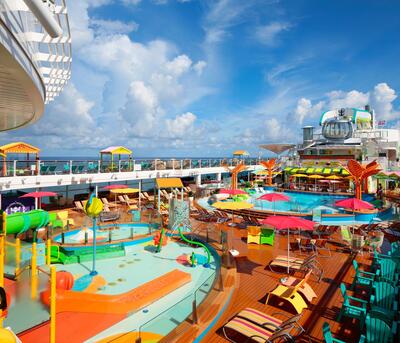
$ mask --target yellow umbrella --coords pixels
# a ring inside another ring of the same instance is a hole
[[[118,194],[131,194],[138,193],[140,190],[136,188],[121,188],[117,189],[113,189],[109,191],[111,191],[111,193]]]
[[[324,179],[324,177],[320,175],[315,174],[313,175],[308,176],[308,178],[313,179]]]
[[[326,177],[326,179],[333,180],[340,180],[343,178],[341,177],[336,175],[332,175],[328,177]]]
[[[308,177],[308,175],[304,174],[294,174],[290,176],[297,177]]]
[[[229,210],[234,210],[249,209],[254,207],[254,205],[249,203],[245,201],[241,201],[237,202],[233,201],[218,201],[211,205],[214,207],[218,209]]]

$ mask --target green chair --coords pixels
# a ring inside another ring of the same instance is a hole
[[[48,172],[46,173],[51,174],[55,174],[57,167],[56,165],[51,165],[50,167],[49,165]]]
[[[373,285],[374,295],[372,295],[370,299],[371,311],[375,313],[378,313],[380,317],[390,324],[394,318],[398,310],[398,305],[397,301],[398,295],[398,288],[387,282],[375,282]]]
[[[366,333],[360,337],[360,343],[390,343],[394,342],[394,337],[396,333],[397,326],[395,322],[391,328],[386,322],[376,317],[372,317],[368,314],[365,321],[366,329]]]
[[[47,174],[49,167],[50,166],[45,165],[41,165],[40,168],[40,174],[44,175]]]
[[[364,286],[368,287],[368,290],[369,296],[371,291],[373,282],[374,282],[376,274],[360,270],[358,264],[356,260],[353,260],[353,267],[355,271],[356,274],[355,274],[351,288],[351,290],[355,290],[356,285],[357,286]]]
[[[341,282],[340,288],[343,298],[343,304],[339,314],[338,321],[340,322],[343,316],[359,319],[360,326],[361,330],[363,328],[366,315],[366,307],[368,303],[367,301],[357,298],[348,295],[347,293],[346,286]],[[350,302],[358,303],[362,306],[357,306],[350,303]]]
[[[330,327],[328,323],[326,322],[324,322],[323,327],[323,333],[324,339],[326,343],[345,343],[345,342],[338,339],[334,338],[330,329]]]
[[[378,266],[378,270],[379,280],[382,281],[386,281],[396,285],[399,279],[399,276],[396,271],[397,271],[397,264],[393,260],[384,258],[379,260]]]
[[[263,228],[261,228],[260,240],[260,244],[267,244],[272,246],[274,244],[274,240],[275,232],[273,229]]]

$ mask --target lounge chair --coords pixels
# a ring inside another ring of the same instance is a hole
[[[118,198],[118,200],[121,204],[128,205],[125,199],[122,195],[120,195],[116,198]]]
[[[127,195],[123,195],[123,197],[128,205],[135,205],[137,204],[137,200],[135,199],[130,199]]]
[[[347,293],[346,286],[341,282],[340,287],[341,293],[343,297],[343,302],[338,318],[339,323],[343,316],[353,318],[359,319],[360,328],[363,329],[365,317],[367,312],[367,308],[368,301],[358,298],[350,296]]]
[[[311,269],[305,276],[303,279],[299,279],[294,277],[287,277],[285,281],[281,284],[290,287],[295,287],[299,285],[300,285],[297,289],[297,290],[305,299],[307,302],[311,303],[313,299],[317,297],[316,293],[314,291],[310,285],[308,284],[308,280],[312,274]]]
[[[143,192],[143,195],[147,198],[149,202],[153,202],[154,200],[154,196],[152,195],[151,197],[147,192]]]
[[[259,226],[247,226],[247,243],[253,243],[260,244],[260,242],[261,230]]]
[[[323,271],[320,267],[316,259],[316,255],[314,254],[304,259],[294,257],[290,257],[288,261],[287,256],[281,255],[277,256],[277,257],[270,261],[269,266],[270,270],[274,272],[278,272],[273,268],[278,268],[287,270],[288,266],[291,271],[306,273],[310,271],[310,270],[314,271],[318,273],[318,281],[320,281],[323,275]]]
[[[326,239],[316,239],[314,245],[314,246],[316,253],[322,257],[331,257],[331,253],[330,248],[326,245],[328,244],[328,240]],[[323,254],[319,253],[322,251],[326,251],[327,253],[328,254]]]
[[[239,317],[235,317],[226,324],[224,325],[223,330],[224,336],[231,342],[237,343],[248,342],[258,342],[262,343],[271,342],[278,340],[286,339],[291,340],[292,336],[289,334],[292,329],[292,325],[285,328],[276,330],[273,326],[268,326],[264,327],[256,324],[248,320]],[[236,341],[232,334],[232,333],[240,336]]]
[[[114,207],[118,207],[118,205],[113,203],[110,203],[107,198],[101,198],[101,200],[105,206],[109,207],[110,208]]]
[[[298,291],[299,288],[303,287],[304,283],[306,282],[306,278],[302,279],[297,285],[293,287],[289,287],[282,284],[278,284],[276,288],[269,292],[266,300],[266,304],[268,304],[271,295],[275,296],[290,303],[299,315],[302,311],[308,307],[307,303],[305,302],[303,298]]]
[[[80,212],[84,212],[84,208],[81,202],[79,201],[74,201],[75,208],[73,209],[78,211]]]
[[[57,218],[62,222],[62,226],[65,227],[68,225],[75,225],[75,223],[73,219],[68,217],[68,211],[58,211],[57,214]]]

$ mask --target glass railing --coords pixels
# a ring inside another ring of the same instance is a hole
[[[190,325],[197,323],[197,319],[198,315],[197,310],[200,305],[206,298],[212,289],[217,278],[217,274],[215,270],[196,290],[171,306],[139,327],[138,340],[137,342],[143,342],[145,338],[145,333],[151,332],[163,336],[167,335],[169,333],[186,320],[188,323],[187,327],[179,331],[180,335],[192,326]]]
[[[259,159],[142,159],[134,160],[109,161],[91,160],[7,160],[0,163],[0,176],[8,176],[6,177],[19,176],[48,175],[77,174],[111,173],[122,172],[145,171],[170,170],[178,170],[204,168],[215,168],[223,166],[235,166],[241,162],[243,162],[247,165],[251,166],[258,165]]]

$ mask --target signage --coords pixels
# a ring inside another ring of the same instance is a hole
[[[1,202],[1,210],[5,211],[7,214],[11,214],[19,212],[27,212],[35,209],[35,202],[34,198],[20,198],[16,196],[11,196],[13,197],[2,197]]]

